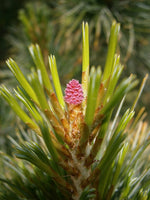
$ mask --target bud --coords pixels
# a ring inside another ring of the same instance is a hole
[[[82,103],[83,98],[84,98],[83,94],[83,90],[81,85],[78,80],[72,79],[67,85],[66,89],[65,90],[65,99],[66,103],[71,104],[77,105]]]

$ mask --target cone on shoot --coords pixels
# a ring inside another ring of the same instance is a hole
[[[148,200],[149,196],[147,184],[142,186],[142,181],[148,177],[149,171],[144,164],[136,170],[135,166],[145,149],[148,149],[150,142],[150,136],[146,140],[142,138],[142,143],[134,142],[128,135],[131,131],[135,133],[134,129],[142,116],[142,110],[134,122],[133,118],[135,114],[135,106],[142,91],[148,76],[144,78],[136,98],[133,102],[133,106],[130,108],[119,118],[119,114],[127,93],[136,87],[138,83],[134,75],[119,81],[124,66],[120,63],[120,56],[116,54],[117,41],[120,25],[114,21],[112,25],[105,67],[103,72],[100,66],[90,68],[89,55],[89,38],[88,23],[82,23],[83,57],[81,85],[78,80],[72,79],[67,85],[63,95],[58,74],[56,60],[53,55],[48,56],[50,70],[52,77],[51,81],[44,63],[40,48],[37,44],[29,47],[30,52],[37,69],[32,71],[30,75],[26,78],[23,74],[14,60],[8,59],[7,64],[19,83],[19,87],[15,91],[15,97],[5,86],[1,86],[0,92],[16,113],[28,127],[34,131],[34,137],[26,136],[27,140],[23,139],[17,142],[11,139],[16,148],[16,158],[11,161],[17,165],[15,159],[22,159],[17,167],[22,172],[15,170],[16,177],[20,177],[20,184],[12,180],[1,179],[4,190],[7,184],[15,197],[16,193],[18,199],[24,198],[29,199],[51,199],[54,193],[56,199],[80,200],[95,199],[99,200],[122,199],[130,197],[135,200],[140,195]],[[141,124],[137,132],[145,130],[145,125]],[[31,188],[24,185],[26,176],[26,183],[30,184],[32,179]],[[19,105],[18,100],[22,102],[25,110]],[[144,169],[143,173],[139,174],[141,169]],[[136,181],[131,185],[136,176]],[[132,148],[128,146],[132,142]],[[3,155],[4,161],[7,155]],[[140,145],[135,148],[136,144]]]

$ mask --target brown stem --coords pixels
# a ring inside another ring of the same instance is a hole
[[[96,129],[94,129],[89,137],[89,143],[91,144],[94,139],[96,136],[100,128],[101,124],[100,124],[96,127],[94,128]]]
[[[82,120],[80,130],[81,136],[78,147],[77,146],[77,150],[76,154],[78,158],[80,158],[84,156],[85,155],[85,151],[88,141],[89,130],[88,126],[84,123],[83,118]]]
[[[55,116],[52,112],[51,110],[45,110],[45,113],[48,119],[49,119],[54,130],[62,139],[65,143],[66,142],[71,148],[73,145],[73,143],[71,139],[68,134],[69,133],[66,133],[63,127],[59,122]]]
[[[103,138],[101,138],[97,137],[95,142],[88,157],[86,158],[85,162],[85,166],[88,168],[94,161],[95,156],[97,155],[98,151],[99,150],[103,140]]]

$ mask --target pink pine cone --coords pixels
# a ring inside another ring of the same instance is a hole
[[[72,104],[77,105],[81,103],[84,97],[83,94],[83,90],[81,85],[78,80],[72,79],[67,85],[66,89],[65,90],[65,100],[68,104]]]

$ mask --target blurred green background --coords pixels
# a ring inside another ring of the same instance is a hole
[[[41,48],[46,66],[48,67],[47,57],[50,53],[56,56],[59,73],[61,81],[64,87],[67,82],[73,77],[79,79],[81,70],[81,47],[81,27],[82,21],[88,21],[90,29],[90,64],[96,66],[101,65],[103,69],[106,54],[111,24],[114,19],[121,23],[121,28],[117,52],[121,54],[121,62],[125,65],[124,76],[135,73],[140,80],[150,71],[150,0],[90,0],[40,0],[42,1],[35,0],[31,1],[23,0],[6,0],[1,2],[0,11],[0,84],[4,83],[13,89],[16,85],[16,82],[11,73],[7,68],[5,61],[8,57],[12,57],[18,64],[23,72],[27,74],[30,73],[30,69],[34,66],[28,51],[28,46],[32,43],[38,43]],[[16,127],[19,126],[20,122],[13,112],[9,108],[7,104],[0,98],[0,148],[10,153],[9,142],[7,138],[8,135],[15,135]],[[149,79],[139,103],[139,107],[144,106],[146,107],[147,112],[149,112],[150,106],[150,82]],[[128,104],[133,101],[136,92],[128,96],[127,101]]]

